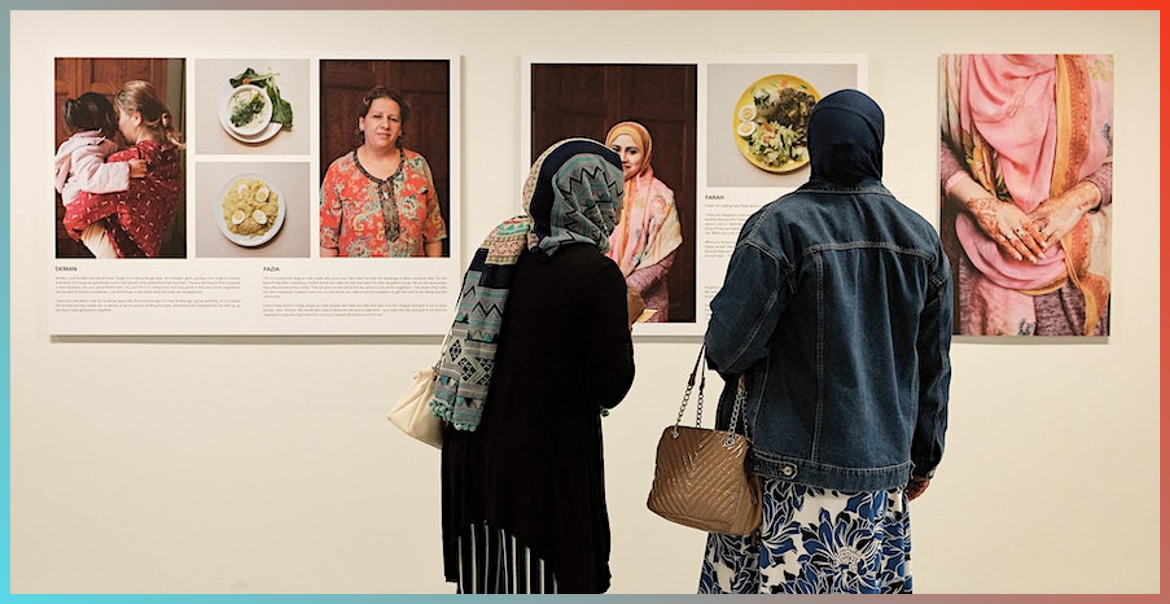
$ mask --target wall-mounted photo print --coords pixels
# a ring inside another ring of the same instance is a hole
[[[853,62],[809,62],[712,64],[707,67],[707,186],[716,188],[771,187],[794,188],[808,179],[807,123],[812,107],[823,96],[840,89],[858,87],[860,64]]]
[[[260,155],[307,155],[309,151],[309,136],[311,117],[309,113],[310,86],[309,81],[310,61],[306,59],[267,58],[196,59],[195,111],[198,153],[202,155],[225,154]]]
[[[609,256],[620,266],[629,286],[640,293],[650,314],[646,323],[693,323],[695,319],[695,220],[697,120],[697,64],[535,63],[531,65],[531,152],[534,156],[560,139],[582,136],[602,142],[621,155],[626,185],[621,217],[610,238]]]
[[[197,162],[195,167],[196,201],[194,210],[196,218],[195,254],[200,258],[310,258],[310,178],[308,162]]]
[[[450,60],[323,60],[320,64],[321,94],[321,139],[320,143],[321,189],[319,251],[320,257],[450,257],[451,187]]]
[[[556,55],[523,59],[521,115],[531,117],[522,127],[522,165],[526,165],[551,144],[566,137],[582,136],[603,142],[622,156],[626,196],[621,217],[611,237],[608,255],[621,267],[630,288],[639,291],[653,315],[635,325],[634,335],[695,336],[705,332],[710,300],[719,289],[736,239],[744,220],[763,205],[807,181],[809,170],[805,139],[809,112],[821,96],[843,88],[864,88],[868,71],[864,55],[804,54],[799,55],[697,56],[692,60],[634,56],[622,59]]]
[[[54,160],[56,255],[58,259],[186,258],[186,232],[184,150],[185,104],[183,59],[156,58],[56,58],[54,63],[55,143],[56,153]]]
[[[157,58],[57,58],[55,65],[55,192],[39,196],[54,205],[55,257],[50,318],[53,335],[432,335],[446,333],[460,284],[459,211],[459,58],[449,54],[398,60],[224,53],[211,57]],[[163,258],[158,262],[90,262],[88,258]]]
[[[1111,55],[1056,55],[954,54],[941,57],[940,78],[942,238],[955,274],[956,334],[1002,336],[1105,336],[1109,335],[1113,122],[1113,60]]]

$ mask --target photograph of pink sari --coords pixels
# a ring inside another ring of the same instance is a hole
[[[1092,55],[947,55],[942,58],[941,123],[941,173],[944,204],[958,180],[969,175],[991,196],[1014,205],[1030,218],[1048,209],[1043,207],[1078,183],[1092,182],[1100,192],[1100,202],[1075,219],[1075,225],[1034,262],[1014,258],[992,239],[970,212],[958,211],[952,229],[943,228],[943,240],[955,263],[958,311],[955,333],[970,335],[1107,335],[1110,294],[1109,248],[1112,177],[1112,57]]]
[[[639,292],[647,309],[656,311],[647,322],[665,322],[669,320],[669,290],[667,278],[677,250],[682,243],[682,231],[672,190],[655,177],[650,164],[652,143],[649,132],[642,125],[635,122],[622,122],[612,128],[606,138],[606,145],[610,146],[619,135],[626,134],[633,138],[642,155],[641,169],[635,174],[625,176],[625,189],[620,220],[610,237],[611,250],[606,254],[618,264],[626,278],[628,287]]]

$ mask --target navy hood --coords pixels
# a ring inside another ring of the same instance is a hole
[[[808,130],[808,144],[813,180],[824,181],[838,184],[853,185],[865,180],[880,180],[882,175],[884,132],[884,114],[878,105],[868,96],[857,90],[848,89],[835,92],[821,99],[814,107],[809,119]]]

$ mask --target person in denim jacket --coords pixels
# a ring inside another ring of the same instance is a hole
[[[743,225],[722,289],[714,298],[705,339],[708,363],[726,378],[718,415],[720,428],[728,424],[741,375],[746,398],[743,426],[753,445],[752,465],[763,484],[764,508],[760,531],[746,537],[709,534],[699,587],[699,593],[902,593],[912,591],[908,502],[926,490],[943,453],[950,375],[949,351],[952,329],[952,287],[948,263],[935,230],[925,219],[896,199],[881,183],[884,115],[874,100],[854,89],[826,95],[814,108],[809,121],[810,181],[762,208]]]

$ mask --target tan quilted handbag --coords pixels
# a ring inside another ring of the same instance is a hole
[[[701,421],[705,368],[700,381],[696,409],[696,423],[694,427],[680,425],[703,357],[704,347],[701,351],[683,397],[676,423],[664,430],[658,443],[654,480],[647,502],[648,509],[670,521],[709,532],[733,535],[748,535],[760,527],[762,516],[762,507],[759,478],[748,467],[750,444],[744,435],[733,433],[742,413],[746,397],[742,375],[738,387],[729,431],[702,428]]]

